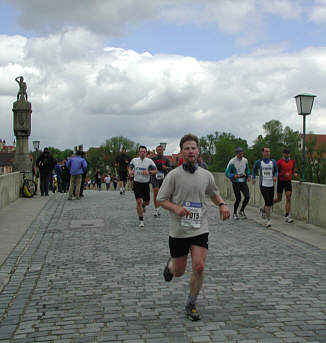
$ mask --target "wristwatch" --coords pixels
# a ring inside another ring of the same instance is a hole
[[[226,204],[222,202],[217,205],[220,207],[223,205],[224,205]]]

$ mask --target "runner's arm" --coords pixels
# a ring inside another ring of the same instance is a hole
[[[230,212],[228,208],[225,204],[223,199],[222,198],[219,194],[215,195],[216,196],[211,197],[212,202],[217,206],[219,207],[220,217],[223,220],[225,220],[229,218],[230,216]]]
[[[182,217],[190,213],[188,210],[181,206],[175,204],[168,200],[163,200],[165,201],[159,202],[160,206],[167,210],[171,211],[172,212],[181,217]]]

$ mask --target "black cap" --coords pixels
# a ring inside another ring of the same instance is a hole
[[[243,149],[241,147],[237,147],[239,148],[236,148],[236,154],[243,152]]]
[[[49,149],[48,148],[44,148],[44,152],[49,152]]]
[[[283,153],[289,154],[290,153],[290,149],[286,148],[283,150]]]

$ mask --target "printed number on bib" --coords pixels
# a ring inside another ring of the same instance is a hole
[[[266,177],[271,177],[272,175],[272,170],[263,170],[263,176]]]
[[[201,217],[202,203],[198,203],[186,201],[183,203],[183,207],[189,211],[190,213],[182,218],[181,221],[181,225],[185,227],[200,228],[201,221]]]
[[[156,175],[156,179],[159,180],[163,180],[164,178],[164,173],[162,172],[157,172]]]

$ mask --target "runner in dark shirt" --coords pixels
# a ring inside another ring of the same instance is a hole
[[[158,172],[154,175],[151,176],[151,183],[153,188],[154,198],[154,216],[156,217],[160,216],[159,207],[159,205],[157,201],[157,195],[165,177],[170,170],[171,170],[171,166],[170,161],[167,157],[163,156],[164,148],[160,145],[156,147],[156,151],[157,155],[152,158],[157,168]]]
[[[125,187],[127,182],[128,172],[128,167],[131,160],[129,156],[126,153],[126,149],[123,147],[120,155],[117,156],[116,161],[116,166],[118,169],[119,180],[120,186],[120,193],[121,195],[125,193]]]

